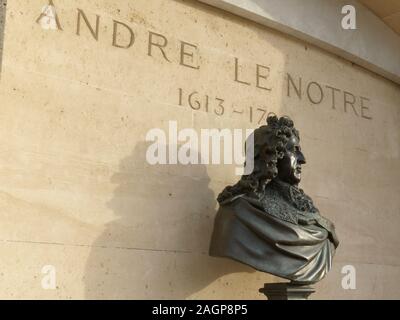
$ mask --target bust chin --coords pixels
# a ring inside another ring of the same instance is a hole
[[[333,223],[320,215],[311,198],[298,187],[301,177],[301,167],[306,161],[300,147],[300,140],[298,132],[289,118],[278,118],[274,116],[268,118],[268,124],[254,131],[254,156],[255,170],[249,175],[243,176],[236,185],[227,187],[218,197],[220,206],[216,216],[209,252],[211,256],[231,258],[264,272],[288,279],[299,284],[308,284],[320,281],[330,269],[335,251],[339,243]]]

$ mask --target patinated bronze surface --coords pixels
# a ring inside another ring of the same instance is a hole
[[[266,124],[254,131],[254,169],[251,174],[242,176],[236,185],[227,187],[218,197],[220,207],[217,213],[210,248],[210,256],[228,257],[251,266],[255,269],[288,279],[297,284],[310,284],[321,280],[331,268],[333,256],[339,243],[334,226],[328,219],[322,217],[310,198],[298,186],[301,179],[301,166],[307,162],[301,150],[299,134],[290,118],[284,117],[269,116]]]

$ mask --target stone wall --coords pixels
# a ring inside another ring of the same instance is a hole
[[[6,16],[6,12],[7,0],[1,0],[0,3],[0,78],[1,76],[2,57],[3,48],[4,34],[5,20]]]
[[[146,132],[157,127],[168,132],[170,121],[177,121],[178,129],[189,128],[254,128],[265,122],[267,112],[291,116],[301,134],[302,147],[308,162],[303,171],[302,188],[312,197],[323,215],[335,222],[341,242],[332,271],[318,286],[314,299],[400,298],[400,263],[398,230],[400,226],[400,126],[400,91],[398,85],[335,56],[285,35],[195,1],[155,0],[118,1],[100,0],[54,0],[56,19],[45,0],[8,0],[0,90],[1,185],[0,190],[1,298],[97,298],[264,299],[257,291],[265,283],[281,280],[229,260],[209,257],[207,251],[217,206],[216,197],[223,187],[236,181],[235,165],[150,165],[146,160]],[[341,267],[353,264],[357,273],[356,290],[343,290]],[[43,290],[43,266],[55,267],[56,290]],[[177,142],[168,140],[168,147]]]

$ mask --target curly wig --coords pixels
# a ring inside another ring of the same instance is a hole
[[[218,197],[218,202],[221,203],[236,196],[245,194],[253,197],[260,198],[264,192],[266,185],[279,174],[277,166],[279,160],[283,158],[287,143],[294,134],[299,139],[299,133],[294,127],[294,123],[290,118],[286,116],[278,118],[275,114],[267,117],[267,124],[260,127],[253,132],[254,142],[254,150],[253,159],[248,159],[248,152],[246,155],[246,161],[254,160],[254,169],[252,173],[248,175],[243,175],[238,183],[233,186],[226,187],[222,193]]]

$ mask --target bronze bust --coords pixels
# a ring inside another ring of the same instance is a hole
[[[334,226],[328,219],[322,217],[310,198],[298,186],[301,179],[301,166],[307,162],[301,150],[299,133],[294,127],[293,121],[287,117],[278,118],[274,115],[268,117],[267,124],[255,130],[253,134],[254,140],[254,169],[251,174],[242,176],[239,182],[233,186],[227,186],[218,197],[220,207],[216,216],[210,248],[210,256],[227,257],[248,265],[258,270],[291,280],[292,284],[312,284],[322,279],[330,269],[335,251],[339,243]]]

